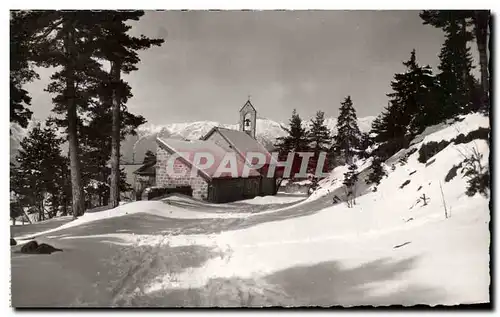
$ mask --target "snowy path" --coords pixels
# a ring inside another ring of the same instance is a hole
[[[229,228],[225,224],[241,223],[245,218],[252,218],[257,215],[272,214],[282,214],[287,213],[289,209],[300,205],[306,197],[299,195],[278,195],[265,198],[257,197],[251,200],[225,204],[213,204],[205,203],[186,197],[180,197],[174,196],[163,200],[143,201],[126,204],[114,209],[107,209],[97,212],[87,213],[74,221],[67,217],[60,221],[56,219],[49,221],[45,224],[36,224],[28,226],[11,226],[11,236],[21,240],[30,239],[37,236],[51,234],[58,234],[62,231],[73,228],[84,228],[94,222],[120,221],[120,217],[128,217],[137,214],[152,216],[165,220],[177,222],[177,219],[192,220],[196,227],[201,223],[214,223],[223,228]],[[250,223],[258,223],[260,219],[256,219]],[[207,226],[209,231],[214,226]],[[171,226],[166,226],[165,231]]]
[[[146,214],[135,214],[86,224],[50,234],[41,240],[62,248],[64,252],[45,257],[39,262],[41,256],[13,254],[13,304],[19,306],[115,305],[124,306],[146,305],[151,306],[256,305],[332,305],[387,304],[396,299],[402,303],[441,303],[450,300],[483,301],[489,295],[480,291],[490,276],[477,274],[471,282],[470,278],[457,279],[455,275],[467,276],[467,270],[472,266],[484,265],[483,257],[487,232],[487,218],[476,215],[472,227],[466,213],[458,212],[446,222],[438,220],[424,231],[410,222],[404,235],[389,232],[378,238],[372,234],[344,236],[320,237],[312,240],[268,241],[264,243],[244,246],[242,238],[227,231],[227,239],[236,239],[237,250],[222,249],[217,241],[209,241],[210,233],[251,227],[267,222],[314,212],[310,207],[321,208],[331,202],[325,197],[290,209],[292,215],[269,214],[253,224],[242,218],[232,223],[227,219],[168,219]],[[455,233],[443,230],[447,224],[464,224]],[[43,287],[51,285],[55,295],[40,296]],[[470,289],[469,295],[453,294],[450,285],[457,290]],[[443,253],[441,257],[428,257],[429,245],[433,245],[432,254]],[[455,283],[444,283],[445,289],[439,285],[444,278]],[[429,266],[435,268],[438,278],[428,271]],[[458,247],[447,252],[450,242]],[[153,281],[157,281],[161,287],[155,290]],[[101,285],[98,281],[109,281],[109,285]],[[181,234],[177,242],[173,234]],[[410,242],[398,249],[393,247]],[[146,238],[156,237],[155,242]],[[69,292],[68,285],[75,285]]]

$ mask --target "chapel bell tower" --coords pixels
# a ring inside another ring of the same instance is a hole
[[[240,131],[244,131],[245,132],[253,138],[255,139],[256,131],[256,110],[251,103],[249,99],[245,104],[240,110]]]

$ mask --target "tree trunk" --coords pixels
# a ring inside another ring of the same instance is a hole
[[[39,209],[38,221],[40,222],[40,221],[44,220],[44,213],[43,200],[40,204]]]
[[[116,62],[111,62],[111,78],[113,87],[112,106],[112,124],[111,159],[111,173],[110,196],[110,200],[111,208],[116,208],[119,204],[119,197],[120,193],[119,189],[120,171],[119,161],[120,157],[120,110],[121,100],[119,92],[120,72],[121,65]]]
[[[32,220],[31,219],[27,213],[24,209],[25,208],[20,207],[22,208],[23,218],[25,217],[30,224],[32,224]],[[23,223],[24,225],[24,222]]]
[[[476,40],[479,54],[479,58],[481,77],[481,83],[483,99],[483,106],[488,108],[489,102],[489,75],[488,68],[487,45],[488,29],[490,14],[490,12],[486,10],[475,10],[474,12],[475,14],[474,19]]]
[[[62,211],[61,215],[64,216],[66,216],[68,212],[67,209],[67,201],[66,197],[63,197],[62,202]]]
[[[463,37],[462,42],[463,42],[463,46],[462,48],[463,52],[467,52],[467,25],[466,20],[465,18],[461,18],[460,22],[461,24],[461,37]],[[464,85],[464,87],[467,87],[467,79],[469,74],[468,71],[467,67],[464,67],[463,69],[462,78]]]
[[[67,77],[66,82],[67,109],[68,131],[69,154],[70,164],[70,169],[72,189],[72,204],[73,218],[76,218],[84,213],[83,187],[81,181],[81,174],[78,147],[77,122],[77,107],[75,97],[76,93],[75,82],[75,78]],[[74,65],[76,56],[75,52],[74,28],[71,21],[66,21],[67,34],[64,45],[69,58],[69,62],[67,66],[69,69],[69,74],[74,73]]]

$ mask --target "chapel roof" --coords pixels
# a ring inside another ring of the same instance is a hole
[[[225,156],[235,152],[229,152],[211,141],[201,140],[184,141],[175,139],[157,138],[157,144],[169,152],[178,154],[180,159],[191,167],[197,168],[203,178],[210,180],[214,178],[237,178],[242,176],[244,165],[245,167],[245,161],[238,155],[234,155],[236,164],[237,175],[227,172],[223,172],[218,176],[217,171],[222,163],[227,163],[224,159]],[[195,153],[210,153],[214,158],[215,162],[211,166],[205,167],[195,163]],[[259,171],[250,168],[248,176],[251,177],[255,177],[260,176]]]
[[[231,146],[234,150],[238,152],[241,156],[246,158],[247,153],[255,152],[264,154],[266,157],[266,163],[270,163],[273,159],[271,155],[263,145],[255,139],[250,136],[244,131],[235,130],[221,127],[213,127],[203,138],[202,136],[201,140],[206,140],[214,133],[218,132]],[[247,160],[247,165],[252,163]]]

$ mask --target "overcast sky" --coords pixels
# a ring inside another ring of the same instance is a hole
[[[324,110],[327,116],[337,116],[340,103],[345,96],[351,95],[359,117],[378,114],[387,103],[386,93],[390,92],[390,82],[394,74],[403,70],[402,61],[408,59],[412,48],[416,49],[418,62],[436,67],[438,62],[437,55],[444,40],[442,32],[421,22],[417,11],[234,11],[220,12],[198,11],[169,11],[157,12],[150,11],[134,26],[133,33],[165,38],[164,46],[139,53],[142,60],[138,71],[126,77],[135,96],[127,103],[131,111],[144,116],[150,123],[157,124],[205,120],[233,123],[238,121],[238,111],[250,95],[259,116],[286,122],[295,107],[303,118],[311,118],[317,110]],[[48,82],[48,70],[41,70],[42,80],[30,84],[28,88],[33,97],[32,109],[38,119],[46,119],[52,108],[51,97],[43,91]]]

